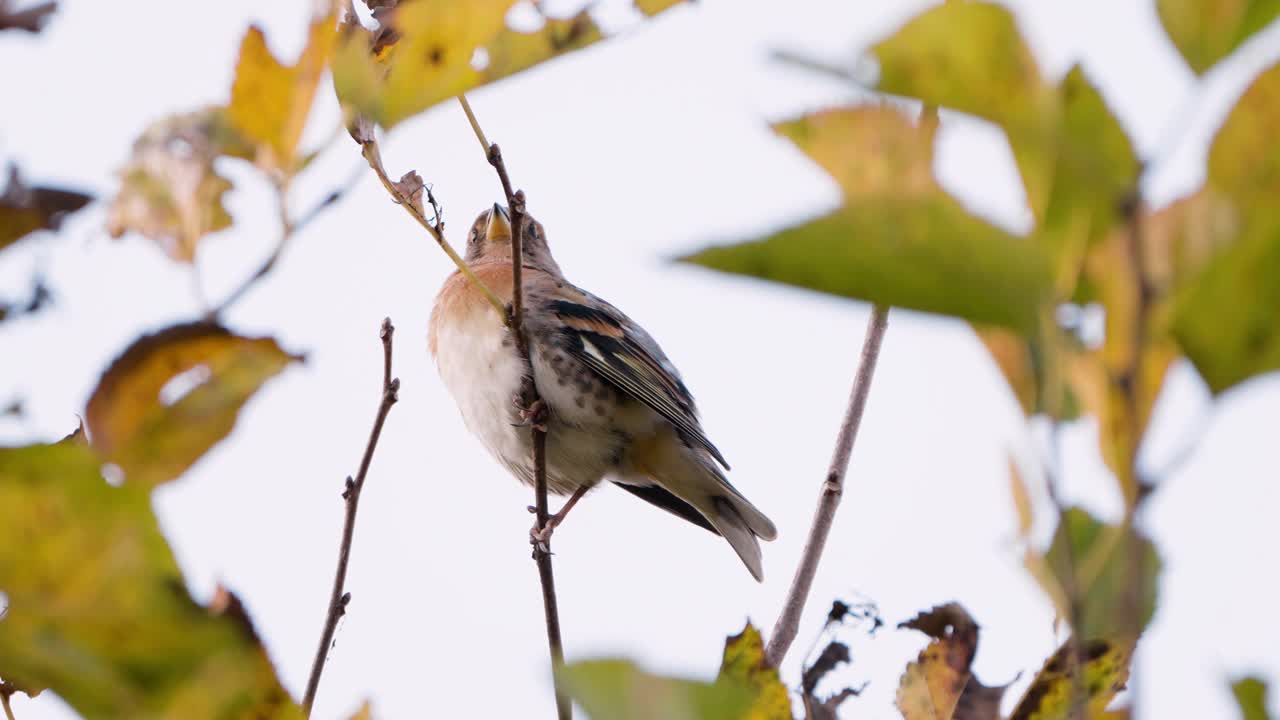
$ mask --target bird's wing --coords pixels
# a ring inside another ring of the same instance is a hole
[[[648,333],[611,305],[588,293],[567,286],[550,298],[548,307],[558,318],[570,352],[578,359],[620,391],[648,406],[669,421],[689,443],[699,445],[728,470],[728,463],[700,428],[693,399],[674,367]]]

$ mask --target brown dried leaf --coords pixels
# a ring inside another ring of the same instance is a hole
[[[57,230],[65,216],[78,210],[92,200],[91,196],[74,191],[45,187],[28,187],[22,182],[16,166],[10,165],[6,189],[0,195],[0,250],[31,233],[43,229]]]
[[[897,695],[897,706],[907,720],[996,720],[1004,687],[986,687],[977,680],[970,669],[978,643],[978,626],[964,608],[956,602],[933,608],[898,626],[918,630],[934,639],[907,668],[901,679]]]
[[[419,214],[425,217],[425,212],[423,204],[423,196],[425,188],[425,183],[419,174],[415,170],[411,170],[402,176],[400,180],[391,183],[401,197],[417,210]]]
[[[57,2],[52,0],[38,4],[22,10],[15,10],[11,8],[13,0],[0,0],[0,31],[9,30],[19,30],[34,34],[41,31],[57,8]]]

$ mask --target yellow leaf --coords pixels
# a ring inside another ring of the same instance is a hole
[[[266,381],[299,357],[283,352],[272,338],[243,338],[211,323],[196,323],[171,327],[133,343],[103,374],[87,405],[86,418],[92,445],[105,459],[119,467],[128,483],[151,487],[177,477],[215,444],[231,432],[242,404]]]
[[[777,669],[767,664],[764,655],[764,645],[760,632],[748,622],[741,634],[727,637],[718,682],[729,682],[749,688],[756,692],[748,712],[741,716],[741,720],[792,720],[791,707],[788,689],[782,684]]]
[[[367,117],[387,128],[474,87],[491,83],[559,56],[589,46],[605,37],[586,10],[568,18],[545,18],[540,28],[525,33],[505,26],[505,17],[515,0],[411,0],[375,15],[384,23],[375,33],[349,25],[340,40],[333,65],[335,89],[350,121],[357,116]],[[676,3],[671,0],[652,0],[637,5],[643,13],[650,16]]]
[[[228,112],[229,118],[244,136],[256,146],[256,163],[263,167],[290,173],[295,169],[297,147],[307,119],[321,75],[329,63],[336,41],[335,19],[331,16],[314,21],[311,25],[307,44],[295,65],[284,65],[270,53],[262,29],[251,27],[242,41]]]
[[[149,488],[139,485],[110,486],[102,479],[101,462],[75,435],[57,444],[0,449],[0,573],[9,608],[0,623],[0,674],[26,688],[50,688],[83,717],[180,719],[248,717],[298,720],[302,714],[281,685],[270,661],[242,606],[231,593],[220,591],[208,608],[194,602],[153,514]]]
[[[1091,718],[1100,716],[1116,694],[1125,686],[1129,673],[1130,652],[1124,646],[1102,639],[1088,642],[1073,655],[1073,643],[1069,640],[1045,664],[1014,710],[1009,720],[1067,720],[1078,717]],[[1084,710],[1082,714],[1072,714],[1073,700],[1083,700]]]

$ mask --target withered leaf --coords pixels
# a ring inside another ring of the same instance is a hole
[[[6,188],[0,195],[0,250],[33,232],[43,229],[56,230],[67,215],[80,209],[92,200],[91,195],[64,189],[45,187],[30,187],[23,184],[16,166],[10,165]]]
[[[33,5],[25,9],[19,10],[13,9],[13,0],[0,0],[0,31],[9,30],[19,30],[34,34],[41,31],[57,8],[57,0],[51,0]]]
[[[1009,720],[1067,720],[1078,717],[1098,717],[1119,691],[1123,689],[1128,678],[1131,653],[1124,645],[1101,639],[1094,639],[1077,648],[1073,640],[1069,640],[1046,662],[1010,716]],[[1084,708],[1083,714],[1073,709]]]
[[[214,161],[220,154],[242,155],[246,149],[227,126],[223,110],[216,108],[166,117],[153,124],[135,141],[129,161],[118,173],[122,184],[108,211],[107,228],[114,238],[129,232],[136,232],[156,242],[174,260],[190,263],[194,258],[198,242],[207,234],[230,227],[232,221],[223,204],[223,196],[233,185],[215,171]]]
[[[916,629],[934,639],[907,668],[901,679],[897,695],[897,706],[907,720],[996,720],[1004,687],[984,687],[973,674],[970,666],[976,654],[979,627],[959,603],[950,603],[936,607],[900,624],[901,628]]]

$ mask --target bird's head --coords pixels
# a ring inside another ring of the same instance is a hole
[[[491,208],[481,212],[468,232],[466,258],[467,263],[495,261],[510,262],[512,254],[512,241],[513,229],[509,213],[504,206],[496,203]],[[559,274],[560,270],[550,252],[543,225],[526,212],[523,224],[522,251],[523,264]]]

